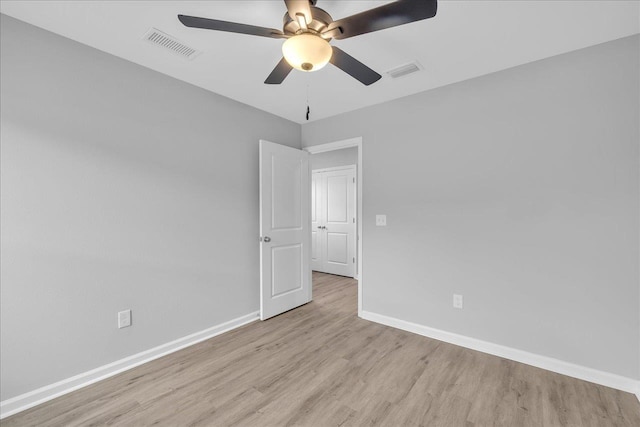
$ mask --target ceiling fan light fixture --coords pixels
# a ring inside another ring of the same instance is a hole
[[[282,47],[283,56],[292,67],[302,71],[310,72],[318,70],[324,67],[330,61],[332,54],[332,48],[328,41],[317,35],[309,33],[303,33],[291,37],[285,41]]]

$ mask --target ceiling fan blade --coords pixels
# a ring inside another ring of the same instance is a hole
[[[292,20],[298,21],[297,15],[302,14],[305,19],[307,24],[312,22],[312,15],[309,0],[285,0],[286,8],[287,6],[288,13]]]
[[[288,75],[291,72],[292,68],[286,60],[283,57],[267,78],[264,83],[267,84],[281,84]]]
[[[354,58],[335,46],[332,46],[333,52],[330,61],[332,64],[353,77],[365,85],[369,85],[378,81],[382,76],[376,72]]]
[[[178,18],[182,24],[188,27],[214,30],[237,33],[274,38],[287,38],[281,30],[274,29],[230,22],[212,19],[182,15],[178,15]]]
[[[437,11],[437,0],[400,0],[335,21],[329,25],[328,32],[339,28],[339,30],[332,32],[332,37],[336,39],[343,39],[421,20],[435,16]]]

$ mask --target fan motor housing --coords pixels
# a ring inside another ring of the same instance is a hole
[[[307,24],[308,31],[314,33],[321,33],[327,30],[329,25],[333,20],[331,16],[327,12],[320,8],[311,5],[310,7],[313,20]],[[283,19],[283,32],[288,36],[292,36],[298,34],[303,31],[298,22],[290,17],[288,13],[285,13]]]

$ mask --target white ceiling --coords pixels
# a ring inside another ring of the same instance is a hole
[[[331,65],[317,72],[305,73],[293,70],[282,85],[264,85],[264,81],[281,57],[281,40],[205,30],[186,28],[175,18],[178,13],[281,29],[285,6],[282,0],[264,1],[0,1],[0,12],[184,81],[299,123],[304,123],[308,94],[312,121],[559,54],[635,34],[640,33],[640,2],[634,1],[539,1],[440,1],[437,17],[333,43],[384,76],[368,88]],[[142,39],[149,27],[154,27],[204,52],[191,61]],[[317,5],[337,19],[386,3],[382,1],[347,1],[319,0]],[[387,70],[416,60],[423,65],[421,72],[397,79],[384,75]]]

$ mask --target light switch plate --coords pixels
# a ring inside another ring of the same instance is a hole
[[[376,226],[386,226],[386,215],[376,215]]]
[[[463,296],[458,294],[454,294],[453,297],[453,307],[455,308],[462,309],[463,307]]]

